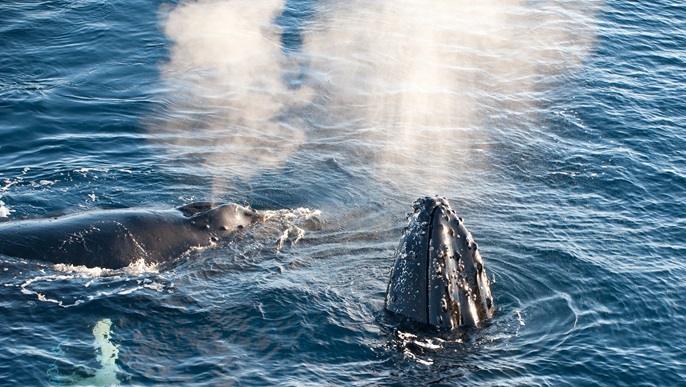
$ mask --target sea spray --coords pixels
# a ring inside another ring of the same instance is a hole
[[[174,99],[169,112],[161,121],[150,126],[162,135],[157,139],[166,143],[168,151],[177,158],[201,161],[207,175],[212,176],[215,196],[221,196],[220,184],[226,179],[238,176],[246,179],[266,168],[279,167],[304,140],[303,126],[289,121],[288,110],[291,106],[309,98],[304,90],[289,88],[283,78],[287,59],[281,48],[281,29],[273,21],[283,11],[283,0],[273,0],[256,3],[242,0],[223,2],[205,0],[183,3],[165,13],[163,20],[164,33],[173,41],[169,62],[162,67],[162,75]]]
[[[317,16],[317,28],[305,33],[303,51],[309,62],[309,77],[316,91],[313,103],[339,122],[357,122],[357,126],[348,129],[352,135],[377,143],[375,165],[381,176],[409,190],[420,192],[445,192],[456,180],[465,180],[458,171],[489,163],[480,156],[494,141],[485,137],[485,125],[501,125],[508,130],[524,127],[540,98],[539,90],[546,80],[577,68],[591,49],[594,39],[591,7],[582,9],[580,4],[553,1],[495,0],[478,2],[434,0],[418,2],[407,0],[383,0],[379,1],[356,1],[335,5]]]
[[[4,202],[1,199],[0,202],[0,218],[3,217],[8,217],[10,214],[10,210],[6,207]]]
[[[419,3],[406,0],[356,1],[324,7],[297,30],[303,43],[295,50],[285,50],[282,43],[283,30],[275,20],[285,15],[285,0],[260,2],[203,0],[183,3],[163,11],[162,28],[172,42],[170,60],[161,69],[173,102],[162,120],[152,126],[172,157],[200,168],[211,180],[215,196],[222,196],[226,180],[251,177],[269,169],[280,168],[312,134],[319,135],[325,130],[333,137],[374,143],[371,159],[380,176],[410,192],[444,192],[459,178],[459,170],[489,165],[482,155],[494,140],[483,136],[485,126],[502,126],[502,130],[519,130],[535,119],[536,108],[550,80],[578,68],[594,44],[593,7],[557,1],[494,0],[483,2],[433,0]],[[285,78],[295,73],[300,80],[296,86]]]

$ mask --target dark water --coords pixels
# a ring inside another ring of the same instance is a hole
[[[0,257],[0,385],[151,384],[240,385],[401,384],[558,385],[686,385],[686,262],[686,133],[686,54],[686,7],[677,2],[564,1],[422,2],[397,1],[337,2],[294,0],[262,2],[234,1],[167,2],[66,0],[62,1],[4,1],[0,6],[0,221],[8,221],[122,207],[174,207],[196,200],[232,200],[275,214],[272,220],[232,242],[191,254],[165,266],[139,265],[113,272]],[[386,282],[406,210],[417,196],[437,194],[448,197],[475,236],[493,281],[496,316],[486,327],[445,337],[418,332],[397,332],[383,310]]]

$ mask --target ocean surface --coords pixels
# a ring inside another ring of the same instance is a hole
[[[363,0],[187,0],[5,0],[0,3],[0,223],[117,208],[173,208],[196,201],[234,201],[273,215],[237,239],[185,255],[161,266],[140,261],[122,270],[90,269],[0,256],[0,385],[415,385],[686,386],[686,6],[679,1],[523,0],[449,1]],[[414,198],[437,194],[448,198],[478,242],[491,281],[497,314],[484,327],[450,333],[399,330],[383,309],[390,266]]]

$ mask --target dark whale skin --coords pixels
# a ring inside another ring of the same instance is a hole
[[[414,202],[413,207],[414,212],[409,214],[409,223],[401,239],[388,285],[385,308],[390,312],[415,322],[437,328],[451,330],[461,326],[477,327],[494,314],[494,305],[490,287],[483,261],[471,234],[465,227],[462,219],[458,217],[445,198],[433,197],[424,197]]]
[[[122,268],[142,258],[148,263],[165,262],[179,257],[194,247],[205,247],[258,221],[261,217],[257,211],[235,204],[218,204],[207,202],[200,202],[169,210],[138,209],[100,210],[54,218],[11,221],[0,223],[0,253],[8,256],[57,263],[114,269]]]

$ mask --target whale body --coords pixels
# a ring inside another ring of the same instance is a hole
[[[54,218],[11,221],[0,223],[0,253],[9,256],[57,263],[114,269],[122,268],[142,258],[148,263],[165,262],[179,257],[194,247],[206,247],[260,220],[262,216],[256,211],[234,203],[222,204],[207,202],[197,202],[179,208],[166,210],[138,209],[101,210]]]
[[[409,215],[409,223],[400,241],[387,290],[385,307],[389,312],[417,322],[441,329],[452,329],[462,326],[478,326],[485,320],[493,316],[494,306],[488,278],[476,243],[446,199],[437,197],[424,197],[414,202],[413,207],[414,212]]]

